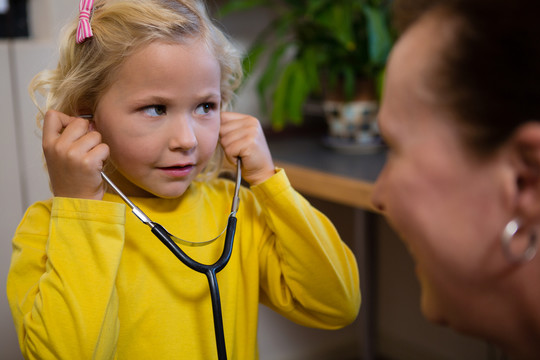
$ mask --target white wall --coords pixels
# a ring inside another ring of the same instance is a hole
[[[0,215],[0,232],[2,236],[0,242],[0,286],[3,294],[0,298],[0,348],[2,358],[11,359],[17,359],[18,353],[17,341],[10,312],[5,294],[6,278],[9,266],[11,250],[11,236],[22,214],[22,198],[19,171],[19,163],[16,148],[16,130],[14,125],[13,100],[11,89],[8,44],[0,42],[0,90],[0,109],[2,109],[2,128],[0,142],[1,165],[0,176]]]

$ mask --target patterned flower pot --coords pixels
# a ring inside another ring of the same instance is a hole
[[[382,146],[377,125],[378,102],[374,100],[358,100],[354,101],[324,100],[323,107],[329,130],[329,135],[325,140],[326,145],[336,150],[352,152],[371,152],[379,150]]]

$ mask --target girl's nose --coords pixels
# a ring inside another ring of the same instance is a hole
[[[169,148],[172,150],[182,150],[184,151],[192,149],[196,147],[198,143],[193,121],[193,120],[186,116],[182,116],[172,120],[172,125],[169,130],[170,131],[169,138]]]

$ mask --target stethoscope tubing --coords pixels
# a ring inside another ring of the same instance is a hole
[[[217,351],[219,360],[227,360],[227,356],[221,304],[219,289],[216,274],[220,271],[224,269],[230,259],[232,252],[237,221],[236,216],[239,203],[239,192],[241,180],[241,159],[237,158],[237,164],[236,185],[230,214],[227,223],[224,247],[220,258],[213,264],[208,265],[197,262],[188,256],[175,242],[171,237],[170,233],[160,224],[152,221],[145,213],[132,203],[112,181],[102,172],[101,173],[103,178],[120,196],[132,210],[132,211],[140,220],[151,228],[151,232],[184,264],[193,270],[206,275],[208,282],[211,299]]]
[[[155,223],[151,230],[154,235],[184,264],[193,270],[206,275],[208,280],[211,297],[217,350],[219,360],[226,360],[227,357],[220,297],[218,284],[216,274],[224,268],[229,261],[232,251],[237,220],[234,214],[230,214],[228,221],[224,247],[221,256],[214,264],[206,265],[198,262],[190,258],[171,238],[168,232],[159,224]]]

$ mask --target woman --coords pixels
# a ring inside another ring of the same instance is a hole
[[[389,147],[388,161],[375,186],[373,201],[399,233],[415,260],[422,289],[421,308],[428,319],[498,344],[509,354],[518,359],[538,359],[540,355],[540,256],[535,256],[540,220],[540,39],[540,2],[536,0],[437,0],[433,1],[397,0],[396,5],[396,20],[403,33],[390,56],[379,123],[382,134]]]

